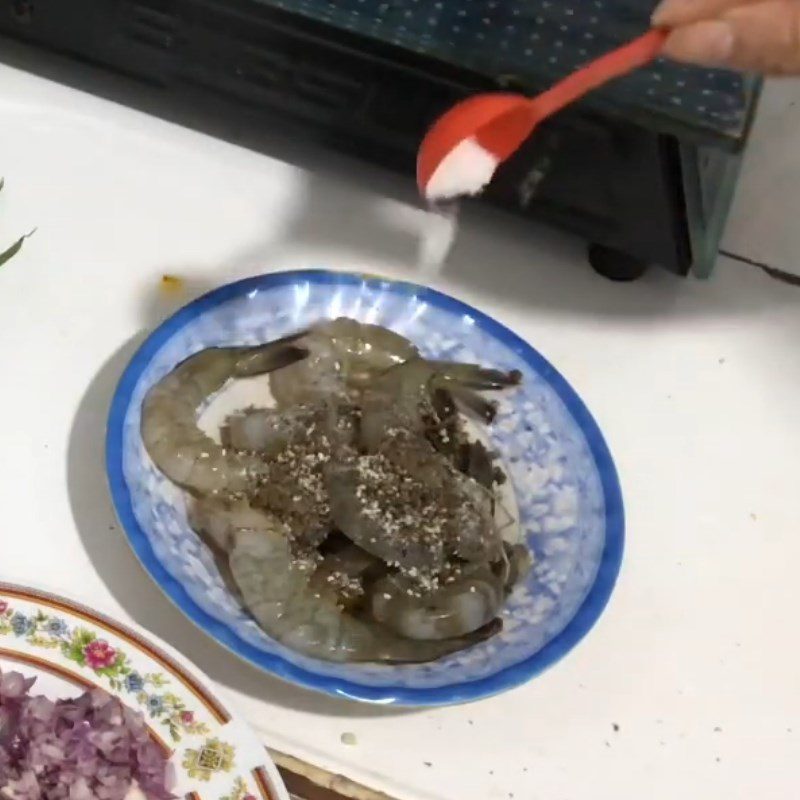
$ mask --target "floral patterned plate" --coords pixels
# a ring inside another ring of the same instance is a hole
[[[260,739],[213,694],[213,683],[167,646],[142,631],[133,630],[72,601],[34,590],[0,582],[0,666],[37,677],[36,691],[53,698],[75,695],[87,688],[100,686],[146,717],[153,739],[169,754],[176,773],[175,796],[189,800],[288,800],[288,794]]]

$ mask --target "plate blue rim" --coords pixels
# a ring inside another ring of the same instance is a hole
[[[528,343],[497,321],[465,303],[433,289],[410,283],[353,273],[333,272],[322,269],[268,273],[222,286],[193,301],[162,323],[142,344],[125,369],[112,399],[106,434],[106,469],[114,507],[130,544],[145,570],[188,618],[227,649],[265,671],[306,688],[338,697],[378,704],[410,706],[433,706],[474,701],[521,685],[553,665],[575,647],[597,621],[609,601],[620,570],[624,545],[624,514],[621,490],[614,462],[600,430],[584,403],[557,370]],[[175,333],[199,315],[241,294],[293,284],[302,281],[331,286],[365,285],[413,295],[432,306],[451,313],[469,315],[481,329],[504,343],[548,381],[581,429],[587,441],[601,480],[606,512],[606,539],[597,577],[582,605],[561,633],[528,659],[484,678],[437,688],[375,687],[312,672],[250,645],[199,607],[160,563],[135,517],[122,467],[123,426],[134,388],[150,360]]]

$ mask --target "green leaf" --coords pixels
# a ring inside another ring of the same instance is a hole
[[[168,724],[168,728],[170,733],[171,738],[175,741],[180,741],[180,734],[178,729],[176,725],[170,721]]]
[[[1,267],[19,253],[26,239],[27,239],[35,233],[35,228],[34,230],[18,239],[13,245],[0,254],[0,267]]]
[[[116,677],[118,673],[116,665],[112,664],[111,666],[98,668],[94,670],[96,674],[109,678]]]
[[[5,183],[5,179],[4,178],[0,178],[0,190],[1,192],[4,187]]]
[[[85,664],[85,658],[82,646],[74,643],[64,642],[61,647],[62,654],[68,659],[77,663],[82,666]]]
[[[82,628],[76,628],[73,634],[73,643],[77,646],[84,647],[96,640],[97,636],[93,631]]]

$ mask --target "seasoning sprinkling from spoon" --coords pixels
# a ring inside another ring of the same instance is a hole
[[[652,30],[581,68],[535,98],[513,93],[490,93],[473,96],[455,105],[434,124],[423,140],[418,153],[417,180],[420,193],[430,203],[480,194],[491,181],[499,165],[512,156],[542,121],[610,81],[623,76],[653,61],[661,52],[668,34],[660,28]]]

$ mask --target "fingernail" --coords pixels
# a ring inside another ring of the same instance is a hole
[[[695,0],[661,0],[654,11],[651,18],[652,22],[655,26],[668,26],[672,24],[677,20],[688,10],[693,10],[695,7]]]
[[[676,0],[662,0],[652,13],[651,18],[652,23],[656,26],[665,24],[664,22],[665,16],[668,18],[670,12],[670,8],[675,4]],[[677,0],[677,2],[681,2],[681,0]]]
[[[694,62],[711,66],[720,66],[729,62],[733,54],[735,43],[735,35],[733,27],[725,21],[709,21],[694,24],[678,29],[668,38],[664,51],[664,55],[683,61]]]

